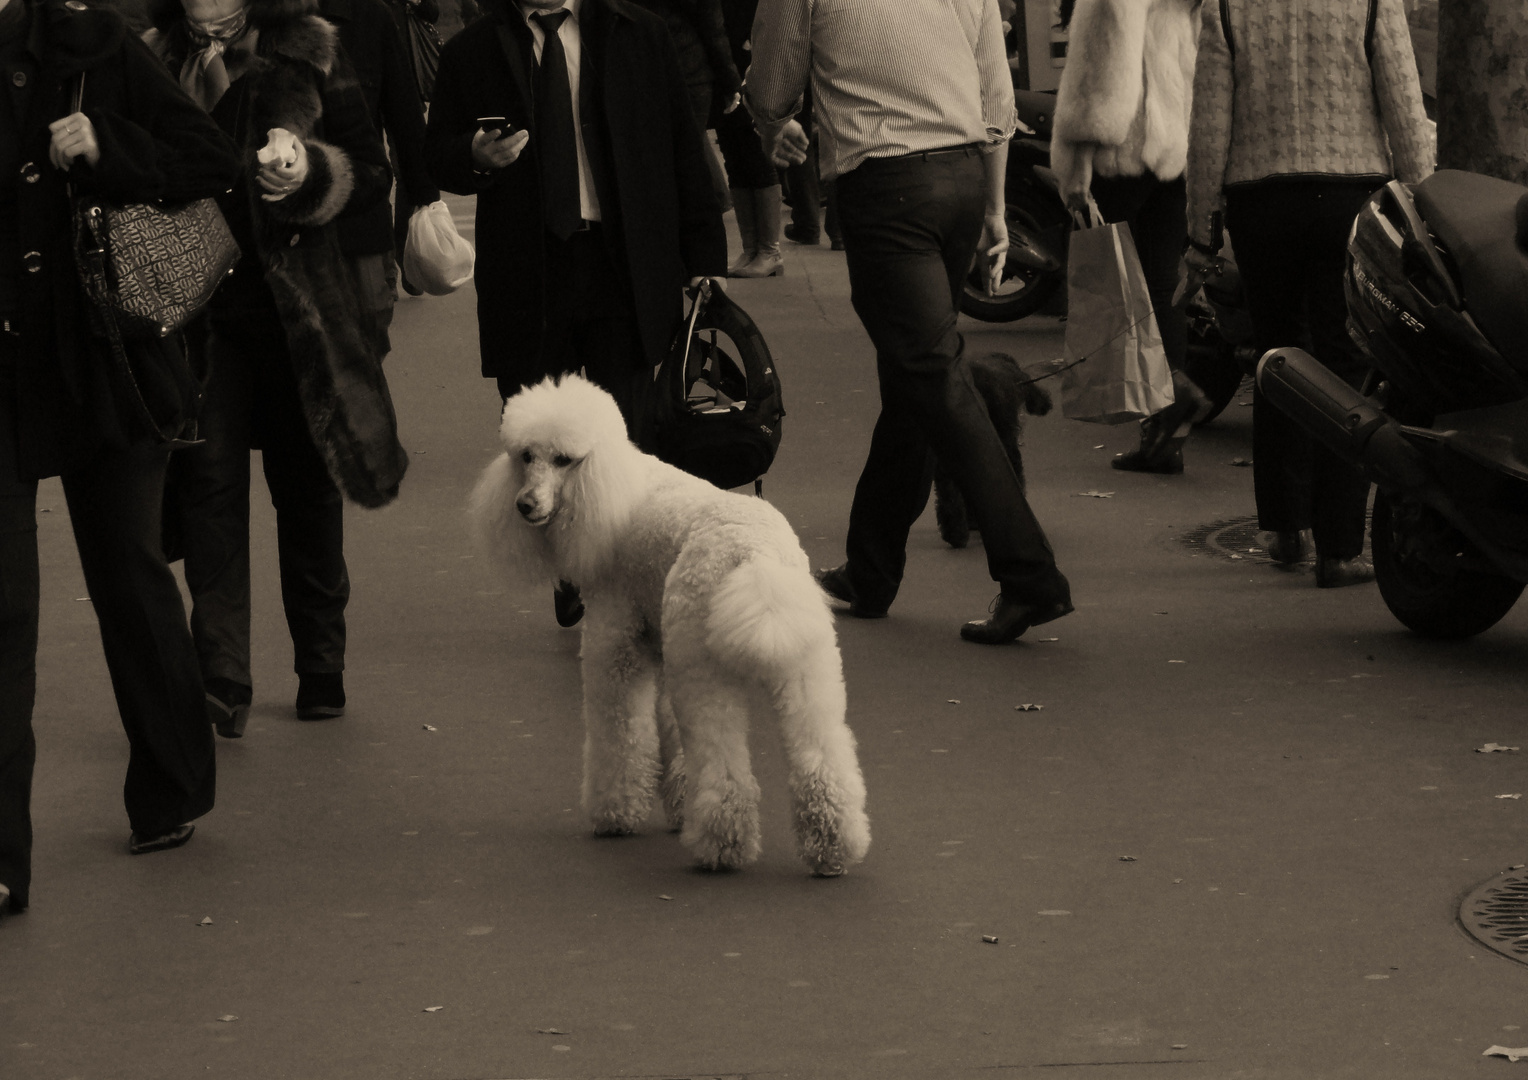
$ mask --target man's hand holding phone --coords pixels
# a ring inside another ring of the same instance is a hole
[[[475,167],[484,171],[503,168],[515,162],[528,142],[529,134],[525,129],[516,130],[504,117],[479,117],[478,122],[478,131],[474,134],[471,145],[471,155]]]

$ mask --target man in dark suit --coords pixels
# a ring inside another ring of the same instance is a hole
[[[620,0],[501,0],[481,19],[450,40],[442,54],[428,128],[427,155],[434,178],[447,191],[478,194],[476,222],[478,310],[482,374],[495,380],[504,398],[546,376],[581,369],[616,398],[638,445],[650,445],[652,372],[666,352],[682,310],[682,287],[726,272],[726,241],[720,206],[671,39],[661,19]]]

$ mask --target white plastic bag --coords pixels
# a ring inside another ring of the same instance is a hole
[[[412,284],[433,295],[443,295],[451,292],[472,279],[475,265],[475,248],[457,233],[449,208],[444,201],[437,201],[414,211],[410,219],[403,260],[404,273]]]

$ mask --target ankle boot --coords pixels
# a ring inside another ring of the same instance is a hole
[[[1119,470],[1171,475],[1181,474],[1184,470],[1182,451],[1186,436],[1173,435],[1164,440],[1155,439],[1155,431],[1146,427],[1149,421],[1143,422],[1141,444],[1137,450],[1116,455],[1111,462],[1112,467]]]
[[[753,201],[754,191],[750,189],[731,189],[730,192],[741,238],[741,249],[738,257],[728,270],[728,276],[736,276],[756,258],[758,249],[757,222]]]
[[[777,185],[767,188],[753,189],[750,193],[754,198],[757,249],[754,259],[741,270],[731,272],[729,276],[743,278],[758,278],[784,275],[784,265],[781,253],[782,225],[781,188]]]

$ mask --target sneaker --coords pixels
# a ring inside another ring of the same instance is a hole
[[[299,688],[296,700],[296,710],[298,718],[305,721],[315,721],[336,718],[344,714],[346,701],[342,672],[299,674]]]

